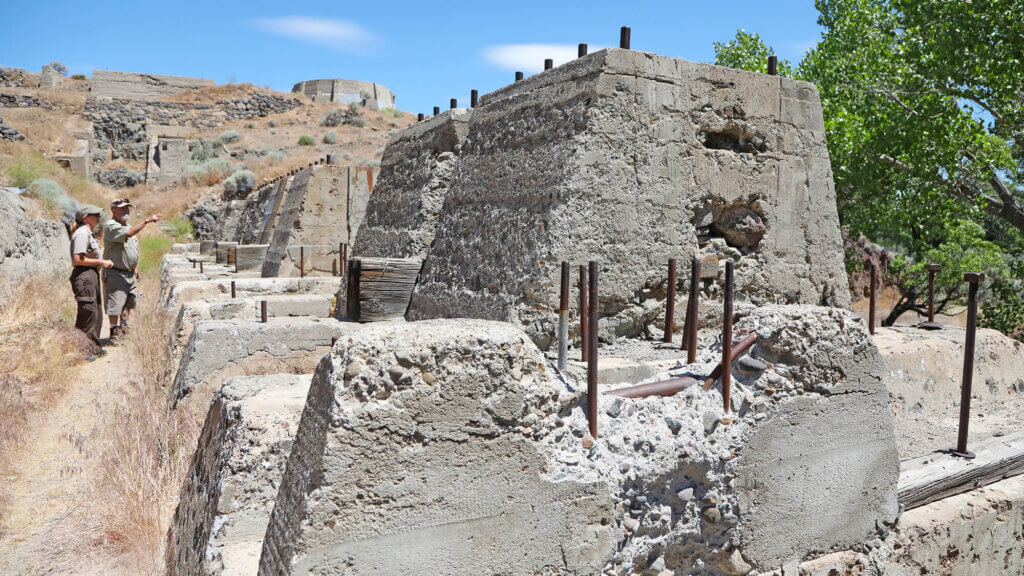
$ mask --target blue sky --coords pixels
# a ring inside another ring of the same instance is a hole
[[[64,62],[72,72],[89,74],[95,68],[212,78],[220,83],[238,80],[289,92],[293,83],[308,79],[335,77],[376,81],[395,91],[400,109],[428,113],[434,104],[446,108],[450,97],[468,103],[470,89],[477,88],[483,94],[512,81],[515,70],[539,71],[545,57],[564,58],[574,57],[577,43],[587,42],[592,48],[617,45],[620,25],[632,27],[632,48],[698,61],[713,61],[713,41],[729,40],[739,28],[758,33],[784,58],[796,60],[821,36],[812,1],[773,2],[746,0],[687,1],[668,3],[638,1],[512,2],[399,1],[387,2],[235,2],[162,0],[138,2],[72,2],[0,0],[0,20],[11,33],[0,35],[0,65],[23,67],[38,72],[41,65],[55,59]]]

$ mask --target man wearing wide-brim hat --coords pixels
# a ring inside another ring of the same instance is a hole
[[[70,279],[77,306],[77,313],[75,326],[85,334],[89,343],[89,359],[92,360],[104,354],[100,338],[100,333],[102,326],[101,294],[98,268],[109,268],[114,264],[107,259],[100,259],[100,248],[94,236],[94,231],[99,224],[102,210],[95,206],[87,205],[81,207],[76,214],[77,227],[71,237],[71,254],[73,269]]]
[[[152,215],[134,226],[128,227],[128,219],[132,205],[127,198],[118,198],[111,203],[112,219],[105,224],[103,230],[104,258],[113,261],[113,267],[105,270],[105,300],[110,326],[110,341],[114,344],[127,329],[130,311],[136,307],[138,294],[137,286],[139,251],[136,235],[152,222],[159,222],[160,214]]]

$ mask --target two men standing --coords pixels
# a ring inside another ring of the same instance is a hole
[[[126,328],[130,310],[136,307],[139,248],[136,236],[147,224],[159,221],[160,215],[154,215],[129,228],[127,221],[132,203],[127,198],[118,198],[111,203],[113,219],[103,225],[103,258],[99,256],[100,248],[94,235],[103,211],[94,206],[86,206],[80,209],[76,216],[80,224],[71,237],[71,251],[73,270],[70,279],[78,307],[76,321],[76,327],[87,335],[90,346],[90,360],[104,354],[100,340],[102,321],[100,301],[101,294],[98,268],[105,269],[104,277],[106,306],[110,324],[110,341],[116,342]]]

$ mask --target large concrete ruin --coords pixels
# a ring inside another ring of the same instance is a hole
[[[340,79],[321,79],[303,81],[293,85],[292,93],[301,93],[315,101],[322,101],[336,103],[357,103],[373,110],[391,109],[395,108],[395,96],[389,89],[377,83],[364,81]]]
[[[851,313],[820,108],[813,86],[793,81],[612,48],[483,96],[476,109],[450,111],[398,133],[389,144],[364,220],[340,185],[364,178],[313,166],[230,202],[217,216],[216,236],[164,258],[165,305],[180,312],[172,347],[181,356],[169,402],[211,407],[168,541],[169,574],[598,574],[620,576],[835,576],[841,574],[904,576],[976,568],[986,574],[1019,572],[1024,545],[1019,478],[994,483],[991,493],[966,484],[932,502],[906,499],[910,471],[927,472],[949,426],[957,384],[940,358],[962,352],[962,332],[953,329],[931,336],[908,328],[869,336],[862,318]],[[341,299],[326,300],[355,277],[262,278],[219,261],[222,253],[263,246],[262,275],[290,275],[291,250],[354,240],[352,256],[377,262],[425,260],[405,319],[363,323],[347,321]],[[550,355],[559,261],[600,261],[597,437],[589,434],[586,371],[579,361],[558,372]],[[722,259],[736,261],[736,331],[751,335],[753,346],[730,366],[733,382],[727,399],[714,380],[667,397],[623,398],[608,393],[633,384],[690,376],[703,382],[721,356]],[[670,257],[703,260],[697,362],[687,364],[677,345],[656,344],[665,297],[665,264]],[[981,335],[984,410],[1013,410],[1024,384],[1013,376],[1024,350],[995,333]],[[987,422],[977,430],[985,441],[1012,447],[1019,437]],[[312,379],[298,420],[298,387]],[[927,438],[909,437],[927,419]]]
[[[142,100],[162,99],[186,91],[206,87],[215,86],[215,81],[210,79],[103,70],[94,70],[92,74],[90,95],[98,97],[120,98]]]

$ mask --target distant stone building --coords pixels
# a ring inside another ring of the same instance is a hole
[[[190,159],[196,141],[179,136],[157,136],[151,144],[149,150],[149,156],[147,161],[146,178],[146,183],[163,182],[171,182],[181,179],[185,163]]]
[[[112,71],[104,70],[93,70],[90,96],[144,100],[159,100],[184,91],[206,87],[215,86],[215,81],[210,79]]]
[[[372,110],[393,109],[395,96],[389,89],[377,83],[353,80],[339,79],[321,79],[300,82],[294,85],[292,92],[304,94],[315,101],[323,101],[339,103],[358,103]]]
[[[64,79],[63,75],[50,65],[43,65],[41,71],[40,84],[40,88],[44,88],[51,89],[58,88]]]

